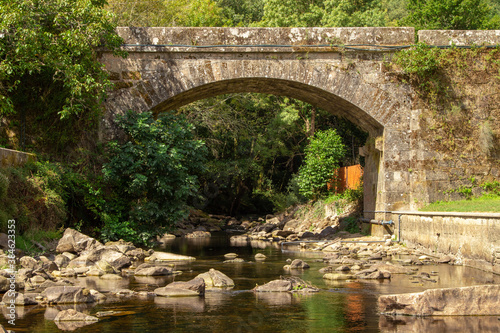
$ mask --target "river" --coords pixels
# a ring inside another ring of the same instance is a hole
[[[325,266],[322,261],[322,253],[294,251],[282,251],[279,245],[261,241],[245,246],[231,246],[227,234],[221,234],[205,239],[190,239],[178,238],[158,250],[172,252],[197,257],[196,261],[176,267],[183,274],[158,278],[148,277],[131,277],[116,281],[108,281],[93,277],[77,278],[80,284],[103,292],[123,288],[127,288],[138,291],[153,290],[173,281],[189,280],[211,268],[219,270],[234,280],[235,288],[227,291],[207,291],[204,297],[139,299],[115,304],[103,304],[95,306],[73,305],[67,307],[93,314],[102,311],[114,310],[121,311],[121,315],[108,317],[98,322],[78,329],[73,332],[299,332],[464,332],[477,329],[482,332],[497,332],[500,322],[497,317],[413,318],[397,318],[396,322],[378,314],[376,302],[379,295],[422,291],[429,288],[441,288],[493,283],[500,283],[500,277],[470,268],[445,264],[419,266],[419,272],[429,272],[438,282],[423,282],[406,275],[393,275],[391,280],[326,282],[318,270]],[[310,269],[292,273],[320,288],[320,292],[306,295],[283,293],[253,293],[251,289],[286,274],[283,267],[288,259],[300,258],[310,264]],[[21,309],[14,330],[21,332],[61,332],[52,320],[57,310],[40,306]],[[224,253],[235,252],[247,263],[224,263]],[[263,262],[253,260],[256,253],[264,253],[268,258]],[[10,330],[10,325],[2,318],[0,323]]]

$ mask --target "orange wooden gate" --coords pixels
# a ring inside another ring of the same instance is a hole
[[[328,190],[334,188],[336,193],[341,193],[348,189],[357,189],[361,184],[361,180],[363,173],[363,169],[360,164],[351,166],[338,168],[336,174],[336,175],[330,184],[328,184]]]

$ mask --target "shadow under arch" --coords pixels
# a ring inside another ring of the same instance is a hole
[[[384,126],[367,112],[347,100],[321,88],[295,81],[271,78],[253,77],[222,80],[201,84],[189,89],[182,89],[180,93],[168,98],[151,108],[152,112],[156,115],[160,113],[176,109],[195,101],[230,93],[260,93],[284,96],[300,100],[320,108],[333,114],[347,119],[369,133],[370,137],[374,138],[383,135]],[[365,156],[365,165],[363,177],[364,197],[364,211],[374,211],[377,205],[379,181],[379,174],[381,170],[381,155],[377,152],[373,152]]]
[[[203,84],[186,90],[175,95],[154,106],[151,110],[156,115],[162,112],[173,110],[198,100],[214,97],[218,95],[233,93],[261,93],[285,96],[303,101],[327,111],[333,114],[347,119],[369,133],[373,137],[380,136],[383,132],[383,125],[381,124],[368,113],[350,102],[332,93],[320,88],[302,83],[288,80],[257,77],[259,78],[243,78],[224,80]]]

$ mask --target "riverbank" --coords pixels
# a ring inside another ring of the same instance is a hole
[[[370,293],[364,296],[366,304],[354,312],[367,317],[364,325],[372,328],[364,331],[377,331],[382,321],[376,309],[377,297],[372,295],[422,291],[426,289],[500,283],[500,278],[490,277],[456,265],[453,259],[430,257],[387,240],[377,240],[372,237],[355,237],[342,232],[343,238],[286,244],[260,239],[234,243],[233,236],[225,232],[214,232],[212,236],[203,238],[169,237],[156,249],[142,249],[123,241],[104,244],[68,228],[57,245],[55,253],[42,256],[20,258],[16,279],[17,293],[15,297],[16,311],[15,318],[23,325],[28,325],[27,319],[40,313],[43,318],[54,322],[54,328],[65,329],[63,318],[80,318],[78,325],[88,325],[91,330],[115,327],[121,321],[136,318],[143,326],[136,328],[145,332],[156,325],[160,311],[170,313],[161,321],[177,326],[169,319],[172,314],[184,323],[184,330],[207,331],[193,324],[193,318],[202,319],[221,329],[231,329],[223,324],[216,324],[213,318],[222,316],[236,327],[245,328],[233,320],[235,314],[248,325],[248,314],[259,313],[263,321],[251,322],[255,330],[272,328],[277,316],[285,316],[279,325],[290,325],[291,332],[301,327],[289,322],[288,316],[290,312],[302,318],[305,305],[331,307],[330,302],[341,295],[354,295],[365,289]],[[262,291],[267,284],[285,278],[284,282],[275,283],[289,288],[278,293]],[[307,281],[310,292],[292,281]],[[335,305],[328,316],[343,309],[341,305]],[[4,304],[10,303],[7,291],[3,297]],[[6,320],[9,312],[5,304],[2,308]],[[148,323],[138,319],[147,315]]]

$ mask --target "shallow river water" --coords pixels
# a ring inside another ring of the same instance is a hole
[[[302,332],[500,332],[500,321],[498,317],[419,318],[407,317],[388,318],[378,314],[376,302],[379,295],[386,294],[417,292],[430,288],[456,287],[489,283],[500,283],[500,277],[492,274],[461,266],[439,265],[420,266],[418,270],[430,273],[437,279],[436,283],[413,280],[407,275],[393,275],[390,280],[378,281],[326,282],[318,271],[323,266],[321,253],[294,251],[282,251],[279,245],[262,242],[254,242],[246,246],[231,246],[227,235],[220,235],[209,239],[177,239],[159,250],[194,256],[198,260],[175,268],[184,272],[180,275],[159,278],[143,277],[124,278],[120,281],[107,281],[96,278],[78,278],[78,283],[104,292],[116,289],[127,288],[138,291],[153,290],[173,281],[189,280],[211,268],[219,270],[234,280],[236,287],[228,291],[207,291],[205,297],[189,298],[170,298],[158,297],[148,300],[135,299],[124,303],[106,304],[89,307],[85,305],[73,305],[66,307],[93,314],[99,311],[116,310],[124,312],[122,316],[108,317],[98,322],[78,329],[73,332]],[[301,258],[310,264],[310,269],[291,273],[320,288],[320,292],[306,295],[283,293],[253,293],[251,289],[286,274],[283,268],[288,258]],[[41,306],[20,308],[14,329],[2,316],[0,323],[6,328],[21,332],[61,332],[52,320],[58,310]],[[223,263],[224,253],[235,252],[248,263]],[[254,262],[255,253],[264,253],[268,258],[262,262]]]

